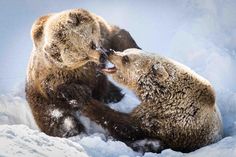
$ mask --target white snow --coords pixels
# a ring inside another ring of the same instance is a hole
[[[83,147],[88,154],[89,156],[96,157],[125,157],[135,157],[142,154],[140,154],[135,152],[130,148],[128,147],[123,143],[119,141],[107,140],[108,141],[101,139],[103,138],[98,135],[94,135],[94,136],[85,137],[80,140],[72,139],[72,141],[79,142]]]
[[[71,118],[69,117],[68,117],[64,119],[64,123],[63,124],[65,129],[69,131],[70,130],[74,128],[74,125]]]
[[[139,103],[140,105],[140,102],[133,92],[127,89],[123,86],[120,85],[115,82],[113,83],[118,86],[119,86],[123,89],[122,92],[123,93],[125,93],[125,97],[118,103],[112,103],[108,105],[112,108],[112,109],[126,113],[128,113],[132,111]],[[109,78],[109,79],[113,81],[112,78]]]
[[[215,157],[231,157],[236,156],[236,64],[236,1],[232,0],[218,0],[178,1],[177,6],[175,1],[166,1],[157,1],[161,7],[159,11],[158,8],[155,13],[156,18],[152,17],[153,20],[158,19],[155,25],[140,25],[139,29],[144,28],[144,30],[139,30],[136,32],[150,33],[150,29],[155,29],[155,35],[156,48],[161,50],[160,54],[166,56],[170,57],[188,66],[207,79],[212,83],[216,91],[217,101],[223,119],[225,137],[220,141],[216,143],[202,148],[190,153],[184,153],[173,151],[169,149],[163,151],[160,154],[150,153],[141,154],[133,151],[122,142],[106,138],[103,134],[105,132],[101,127],[97,126],[87,118],[81,116],[80,118],[88,131],[90,135],[77,136],[69,139],[50,137],[38,131],[27,103],[24,97],[24,90],[21,88],[16,89],[15,93],[7,93],[0,95],[0,156],[8,157],[21,156],[27,157],[42,156],[80,156],[103,157],[134,157],[138,156],[149,157],[200,157],[204,156]],[[109,104],[113,109],[125,112],[130,112],[139,102],[135,97],[131,91],[123,90],[126,94],[125,98],[118,104]],[[60,111],[53,111],[52,114],[56,117],[60,116]],[[150,43],[154,38],[143,40],[143,43]],[[65,125],[71,127],[69,120]],[[143,44],[138,41],[141,47]],[[165,2],[165,6],[160,4]]]
[[[198,157],[202,156],[227,157],[236,156],[236,120],[235,116],[236,110],[236,99],[230,103],[225,108],[226,113],[223,112],[227,123],[229,123],[227,129],[228,137],[226,137],[217,143],[207,146],[193,152],[185,154],[180,152],[176,152],[169,149],[165,150],[160,154],[150,153],[141,154],[133,151],[122,142],[109,139],[104,135],[105,131],[99,126],[92,122],[86,117],[80,116],[80,119],[89,131],[88,130],[89,136],[84,135],[80,136],[76,136],[68,139],[62,138],[51,137],[36,130],[37,128],[31,114],[27,103],[23,97],[10,95],[6,96],[2,95],[0,98],[0,120],[1,124],[9,124],[7,125],[0,125],[0,156],[4,156],[8,157],[17,156],[31,157],[38,156],[56,156],[60,157],[65,156],[85,156],[84,151],[88,156],[95,157],[135,157],[139,156],[148,157],[184,157],[182,156]],[[132,95],[132,91],[124,90],[128,93],[123,101],[117,104],[111,104],[115,109],[123,111],[131,110],[140,102]],[[69,128],[72,127],[70,119],[65,119],[65,126]],[[54,109],[55,115],[60,115],[61,112]],[[15,114],[17,110],[22,115]],[[10,105],[18,106],[14,108]],[[130,101],[126,100],[130,97]],[[9,107],[5,106],[9,103]],[[25,125],[29,126],[33,129],[31,129]],[[18,125],[21,123],[24,125]],[[17,125],[11,125],[13,124],[19,124]]]
[[[63,112],[58,109],[55,109],[51,111],[51,116],[58,119],[59,118],[63,116]]]
[[[52,137],[46,135],[36,130],[32,130],[27,127],[28,126],[20,125],[0,125],[0,156],[3,157],[43,157],[49,156],[62,157],[88,157],[83,148],[77,143],[73,142],[70,140],[64,138]]]
[[[99,125],[92,121],[88,118],[84,116],[83,116],[78,113],[78,116],[80,121],[83,125],[84,126],[86,131],[88,134],[101,133],[105,135],[106,134],[106,130],[105,130]]]
[[[30,128],[37,129],[37,127],[29,107],[27,104],[26,100],[20,96],[15,96],[11,94],[2,95],[4,94],[0,95],[0,124],[24,124],[29,126]],[[23,92],[24,94],[24,91],[25,90],[21,89],[21,93]]]

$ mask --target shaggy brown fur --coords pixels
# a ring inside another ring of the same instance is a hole
[[[120,101],[123,96],[119,88],[112,84],[103,73],[100,72],[97,64],[90,61],[97,61],[100,56],[99,49],[110,48],[117,50],[123,50],[132,47],[138,47],[128,32],[117,27],[107,24],[102,18],[82,9],[75,9],[40,17],[33,25],[31,33],[34,45],[33,51],[30,59],[27,73],[26,90],[26,97],[32,110],[35,119],[40,129],[47,134],[54,136],[66,137],[76,135],[85,129],[77,118],[76,120],[75,113],[83,103],[89,100],[95,100],[101,103],[116,102]],[[122,39],[115,37],[119,35]]]
[[[136,107],[130,114],[126,114],[114,111],[106,106],[101,105],[97,106],[88,104],[83,111],[89,117],[108,129],[112,135],[127,142],[130,140],[133,141],[146,138],[156,139],[161,141],[164,148],[171,148],[175,150],[186,152],[192,151],[208,144],[218,141],[222,136],[222,126],[219,113],[217,111],[217,107],[215,104],[215,96],[213,88],[209,82],[185,66],[170,59],[158,56],[148,55],[142,51],[137,49],[129,49],[119,53],[120,52],[113,53],[109,56],[109,60],[116,66],[117,70],[116,72],[111,74],[116,81],[126,86],[130,89],[134,91],[141,101],[141,104]],[[121,128],[126,131],[120,131]],[[96,113],[92,113],[93,111],[97,111]],[[97,114],[99,109],[100,114]]]

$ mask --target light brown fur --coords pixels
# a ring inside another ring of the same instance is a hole
[[[148,138],[160,140],[165,148],[170,148],[181,151],[186,152],[192,151],[201,147],[217,141],[222,138],[222,125],[220,115],[217,111],[217,107],[215,103],[215,93],[210,83],[206,80],[185,66],[173,60],[156,55],[148,55],[147,53],[137,49],[129,49],[122,52],[117,52],[113,53],[109,56],[109,60],[116,66],[117,71],[111,75],[114,80],[134,91],[142,103],[136,107],[130,114],[126,114],[127,121],[133,122],[134,126],[141,128],[126,135],[133,137],[132,141]],[[109,120],[114,125],[120,122],[119,118],[117,120],[110,115]],[[91,117],[102,125],[102,120],[97,116],[91,114]],[[122,119],[122,114],[118,112],[112,114]],[[103,110],[103,116],[109,113],[111,109],[107,109],[107,113]],[[99,106],[98,109],[103,107]],[[112,126],[107,126],[108,128]]]
[[[31,34],[34,46],[32,54],[30,59],[27,73],[26,88],[26,97],[32,110],[35,119],[40,129],[49,135],[66,137],[75,135],[84,130],[83,126],[77,119],[75,115],[81,105],[90,100],[95,100],[101,103],[116,102],[122,99],[123,95],[120,89],[111,83],[104,74],[101,73],[96,63],[100,56],[97,48],[105,48],[109,49],[114,47],[112,44],[112,37],[121,31],[118,27],[109,25],[102,18],[83,9],[73,9],[40,17],[32,26]],[[138,47],[128,32],[125,35],[127,39],[128,47]],[[118,48],[121,49],[126,49],[127,44]]]

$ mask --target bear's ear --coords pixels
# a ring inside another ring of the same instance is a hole
[[[43,36],[44,26],[46,22],[50,16],[51,15],[45,15],[47,16],[43,16],[37,19],[32,26],[31,31],[31,35],[33,42],[36,48],[37,47],[38,47],[42,40]]]
[[[68,17],[67,23],[72,24],[70,25],[78,26],[80,22],[80,21],[76,14],[74,13],[70,13],[69,12]]]
[[[163,66],[163,65],[160,64],[162,63],[157,63],[153,65],[152,64],[151,70],[154,75],[155,75],[159,82],[165,81],[169,76],[168,72],[166,70]]]
[[[91,21],[93,20],[90,14],[85,10],[81,9],[76,12],[71,12],[68,14],[68,18],[67,23],[72,26],[78,26],[83,23],[87,21]]]
[[[140,49],[140,48],[136,43],[134,39],[132,37],[129,32],[124,29],[115,28],[119,30],[115,31],[113,31],[110,39],[111,49],[112,49],[116,51],[123,51],[129,48],[136,48]]]

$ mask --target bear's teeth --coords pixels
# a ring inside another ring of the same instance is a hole
[[[105,65],[103,64],[102,63],[100,67],[103,72],[108,73],[115,73],[117,69],[116,68],[114,64],[113,64],[109,61],[107,61]]]
[[[115,68],[117,67],[113,67],[111,68],[106,68],[102,69],[103,72],[110,73],[115,73],[117,69]]]
[[[110,69],[108,68],[114,68],[115,67],[114,64],[113,64],[109,61],[107,61],[106,66],[106,68]]]

